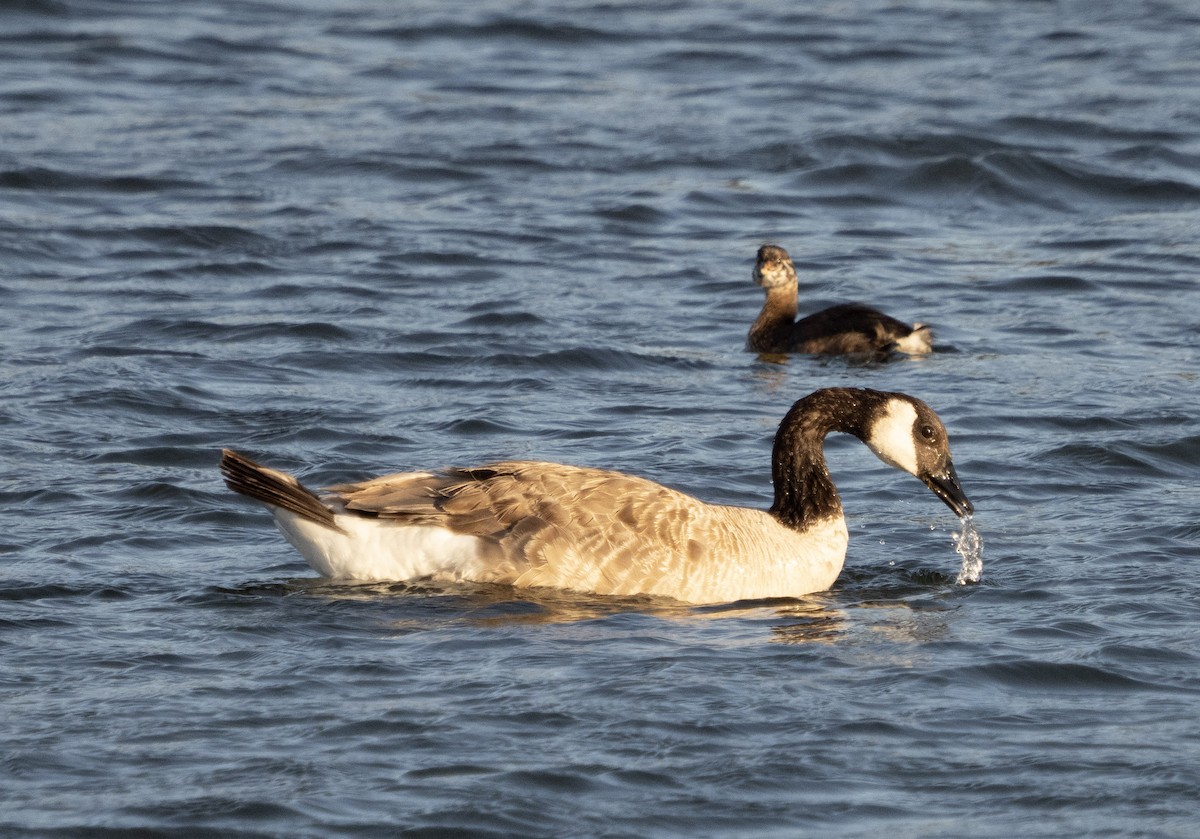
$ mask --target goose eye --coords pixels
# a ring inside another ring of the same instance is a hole
[[[936,433],[933,427],[929,425],[922,425],[919,430],[922,437],[927,441],[931,441],[936,437]]]

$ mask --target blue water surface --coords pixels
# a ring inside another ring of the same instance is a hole
[[[547,3],[30,0],[0,3],[0,834],[27,837],[697,837],[1194,837],[1200,820],[1200,300],[1200,10],[1185,0],[1127,2]],[[225,490],[215,464],[229,445],[320,485],[392,471],[517,457],[626,469],[721,503],[769,506],[771,435],[795,398],[834,384],[905,391],[928,401],[944,418],[985,549],[982,582],[957,586],[953,515],[918,483],[841,437],[826,446],[852,531],[846,569],[832,591],[801,599],[713,606],[464,585],[326,585],[277,534],[266,511]],[[749,278],[756,247],[767,241],[789,248],[801,275],[801,310],[857,299],[935,328],[939,353],[877,366],[793,356],[779,364],[742,351],[762,297]]]

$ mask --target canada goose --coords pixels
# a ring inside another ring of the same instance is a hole
[[[233,451],[224,450],[220,468],[230,489],[268,504],[283,535],[321,576],[341,580],[404,580],[427,577],[507,584],[521,587],[544,586],[604,594],[651,594],[699,604],[794,596],[828,589],[843,567],[848,538],[839,497],[826,469],[823,438],[833,430],[857,436],[885,462],[918,477],[960,517],[974,512],[953,469],[946,430],[936,414],[923,402],[905,394],[832,387],[797,400],[780,424],[771,456],[775,503],[767,510],[709,504],[646,479],[612,471],[542,462],[516,461],[429,472],[399,473],[332,487],[319,497],[288,474],[261,466]]]
[[[764,289],[766,298],[761,312],[749,331],[747,349],[761,353],[798,353],[840,355],[862,355],[880,359],[895,351],[911,354],[925,354],[932,350],[932,334],[930,328],[921,324],[908,325],[873,308],[857,303],[837,305],[797,320],[797,276],[792,260],[784,247],[768,244],[759,248],[753,274],[755,282]]]

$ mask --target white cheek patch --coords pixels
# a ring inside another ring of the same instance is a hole
[[[873,452],[886,463],[914,475],[918,474],[917,454],[914,436],[914,428],[917,415],[915,407],[907,401],[896,399],[888,401],[885,412],[872,425],[867,443]]]

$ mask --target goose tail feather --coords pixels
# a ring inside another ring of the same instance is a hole
[[[281,508],[310,521],[340,532],[333,510],[291,475],[263,466],[240,454],[229,449],[223,449],[220,467],[226,484],[231,490],[274,507]]]

